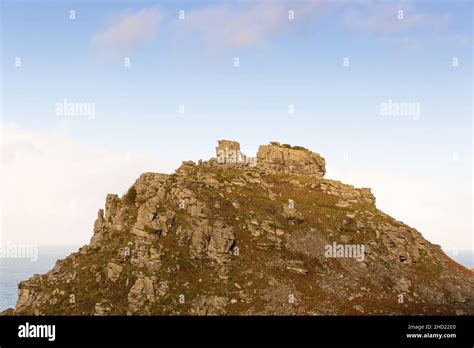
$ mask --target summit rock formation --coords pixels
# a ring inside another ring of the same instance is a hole
[[[473,291],[474,275],[445,255],[439,246],[429,242],[416,230],[378,210],[369,188],[358,188],[333,180],[325,179],[325,159],[318,154],[304,148],[275,142],[260,146],[256,157],[248,157],[241,152],[239,143],[221,139],[216,149],[216,157],[205,161],[185,161],[173,174],[143,173],[124,195],[107,194],[104,209],[99,209],[90,243],[57,263],[50,271],[21,282],[16,308],[3,314],[62,315],[311,315],[474,314]]]

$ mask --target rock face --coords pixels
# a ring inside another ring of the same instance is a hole
[[[258,150],[257,157],[257,161],[259,166],[265,167],[275,172],[279,172],[293,174],[300,174],[309,176],[313,176],[321,178],[325,176],[325,159],[318,154],[301,147],[292,147],[289,145],[282,145],[277,142],[271,142],[270,145],[261,145]]]
[[[104,216],[104,211],[103,209],[99,209],[97,218],[94,224],[93,233],[93,235],[90,242],[91,246],[95,246],[99,245],[106,227]]]
[[[137,312],[148,302],[152,304],[155,300],[154,279],[147,277],[139,277],[135,282],[131,288],[128,296],[129,308],[131,312]]]
[[[238,142],[229,140],[220,140],[218,141],[218,145],[216,148],[216,153],[218,153],[220,151],[231,151],[229,150],[236,151],[240,151],[240,145]]]
[[[106,195],[105,209],[100,209],[93,227],[91,242],[55,265],[50,271],[21,282],[15,310],[3,311],[4,315],[30,314],[35,315],[244,315],[266,314],[280,315],[474,314],[474,274],[445,256],[439,246],[431,244],[416,230],[376,209],[374,197],[368,188],[357,188],[334,180],[324,179],[325,161],[321,156],[306,149],[273,143],[259,147],[256,164],[245,160],[235,161],[227,155],[233,151],[243,159],[238,142],[221,140],[216,150],[226,152],[225,161],[185,161],[173,174],[143,173],[122,197],[115,194]]]
[[[217,162],[220,164],[231,164],[244,163],[248,165],[252,165],[252,166],[256,164],[256,159],[251,157],[247,156],[240,151],[240,145],[237,141],[223,140],[219,140],[216,149]]]
[[[109,262],[107,268],[107,278],[113,282],[116,282],[118,279],[122,271],[123,267],[115,263],[111,262]]]
[[[217,220],[211,226],[206,218],[203,220],[194,220],[194,225],[189,231],[190,236],[189,239],[190,253],[191,257],[200,259],[205,258],[214,261],[218,264],[222,264],[229,260],[231,247],[233,246],[235,238],[231,226],[227,226],[223,220]]]

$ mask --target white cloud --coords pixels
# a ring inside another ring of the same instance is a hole
[[[348,7],[343,16],[343,21],[348,27],[358,29],[367,30],[376,33],[399,33],[406,32],[412,29],[427,28],[431,30],[446,25],[449,21],[451,17],[447,14],[438,14],[418,13],[415,7],[410,4],[402,2],[397,4],[391,3],[376,3],[368,2],[362,6]],[[401,20],[399,17],[400,13],[402,16]]]
[[[450,19],[449,14],[419,13],[413,5],[404,2],[396,3],[379,3],[369,0],[357,0],[334,2],[315,0],[312,1],[288,2],[269,1],[226,3],[188,10],[185,10],[185,19],[179,19],[175,13],[175,19],[162,28],[172,30],[168,33],[179,33],[193,40],[203,39],[206,44],[213,48],[226,49],[254,47],[264,44],[277,35],[294,30],[303,23],[313,22],[326,14],[335,13],[337,17],[342,17],[342,22],[351,29],[359,29],[376,33],[401,33],[408,32],[412,29],[427,28],[432,30],[446,25]],[[125,15],[114,19],[107,29],[93,36],[92,43],[96,46],[117,51],[134,48],[142,45],[153,38],[164,16],[164,12],[157,7],[153,7]],[[399,9],[403,11],[403,20],[397,18]],[[294,19],[289,19],[289,11],[293,11]]]
[[[151,171],[164,172],[169,166],[155,158],[105,150],[86,146],[60,137],[21,129],[11,125],[2,125],[1,198],[0,210],[2,214],[0,242],[6,242],[45,245],[75,245],[87,243],[92,235],[93,223],[97,214],[97,210],[104,207],[106,194],[111,193],[123,194],[143,172]]]
[[[127,14],[116,19],[108,28],[94,36],[92,40],[93,45],[100,47],[118,51],[118,50],[131,49],[142,45],[153,38],[157,30],[159,24],[163,17],[159,9],[157,8],[152,8],[148,9],[143,9],[137,12]]]
[[[373,168],[345,170],[331,168],[326,175],[327,178],[340,180],[345,183],[353,184],[357,187],[370,187],[376,198],[376,206],[382,211],[416,229],[430,242],[441,245],[445,250],[452,249],[474,249],[472,230],[472,223],[473,207],[472,202],[473,194],[471,185],[461,180],[455,181],[450,178],[441,179],[429,176],[416,176],[389,172]]]
[[[239,3],[235,6],[227,4],[210,6],[202,9],[187,11],[184,20],[177,19],[174,24],[175,29],[181,30],[187,35],[202,36],[209,45],[220,48],[235,48],[252,47],[262,44],[274,35],[290,30],[301,23],[301,21],[309,18],[313,19],[325,9],[335,5],[319,1],[310,1],[290,3],[274,2]],[[290,9],[294,14],[294,19],[290,21],[289,16]]]

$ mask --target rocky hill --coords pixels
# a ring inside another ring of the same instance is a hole
[[[222,140],[216,149],[216,158],[200,162],[185,161],[172,175],[143,173],[122,197],[115,194],[106,195],[105,210],[99,209],[90,243],[56,264],[54,268],[44,275],[37,275],[19,284],[19,297],[13,314],[64,315],[330,315],[410,314],[474,314],[472,272],[453,261],[443,253],[440,247],[429,242],[416,230],[377,210],[370,188],[358,188],[325,178],[325,160],[318,154],[301,147],[295,147],[275,142],[260,147],[256,157],[244,156],[237,142]]]

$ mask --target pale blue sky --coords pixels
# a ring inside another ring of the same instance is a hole
[[[93,148],[158,156],[171,169],[182,160],[211,157],[217,139],[228,138],[240,141],[244,152],[255,153],[259,144],[273,140],[306,146],[326,157],[329,168],[344,179],[351,171],[368,168],[389,173],[435,178],[440,186],[453,185],[471,195],[472,137],[472,3],[468,1],[260,1],[231,1],[215,2],[193,1],[155,2],[104,1],[68,2],[18,2],[2,1],[2,122],[26,130],[63,137]],[[96,103],[96,118],[59,116],[55,114],[55,104],[63,100]],[[420,103],[420,117],[380,115],[380,104],[387,101]],[[131,57],[131,67],[123,67],[123,57]],[[185,20],[178,20],[178,10],[185,10]],[[21,57],[22,67],[14,67],[15,57]],[[240,67],[233,67],[233,57],[240,57]],[[69,20],[70,9],[76,10],[76,20]],[[288,20],[288,10],[295,10],[294,20]],[[179,104],[185,105],[185,114],[178,114]],[[469,225],[461,233],[465,236],[473,231]],[[342,66],[344,56],[350,59],[349,67]],[[453,56],[458,58],[460,66],[452,67]],[[288,114],[289,104],[294,105],[295,114]],[[402,9],[404,19],[396,18]],[[424,212],[428,222],[430,209]]]

